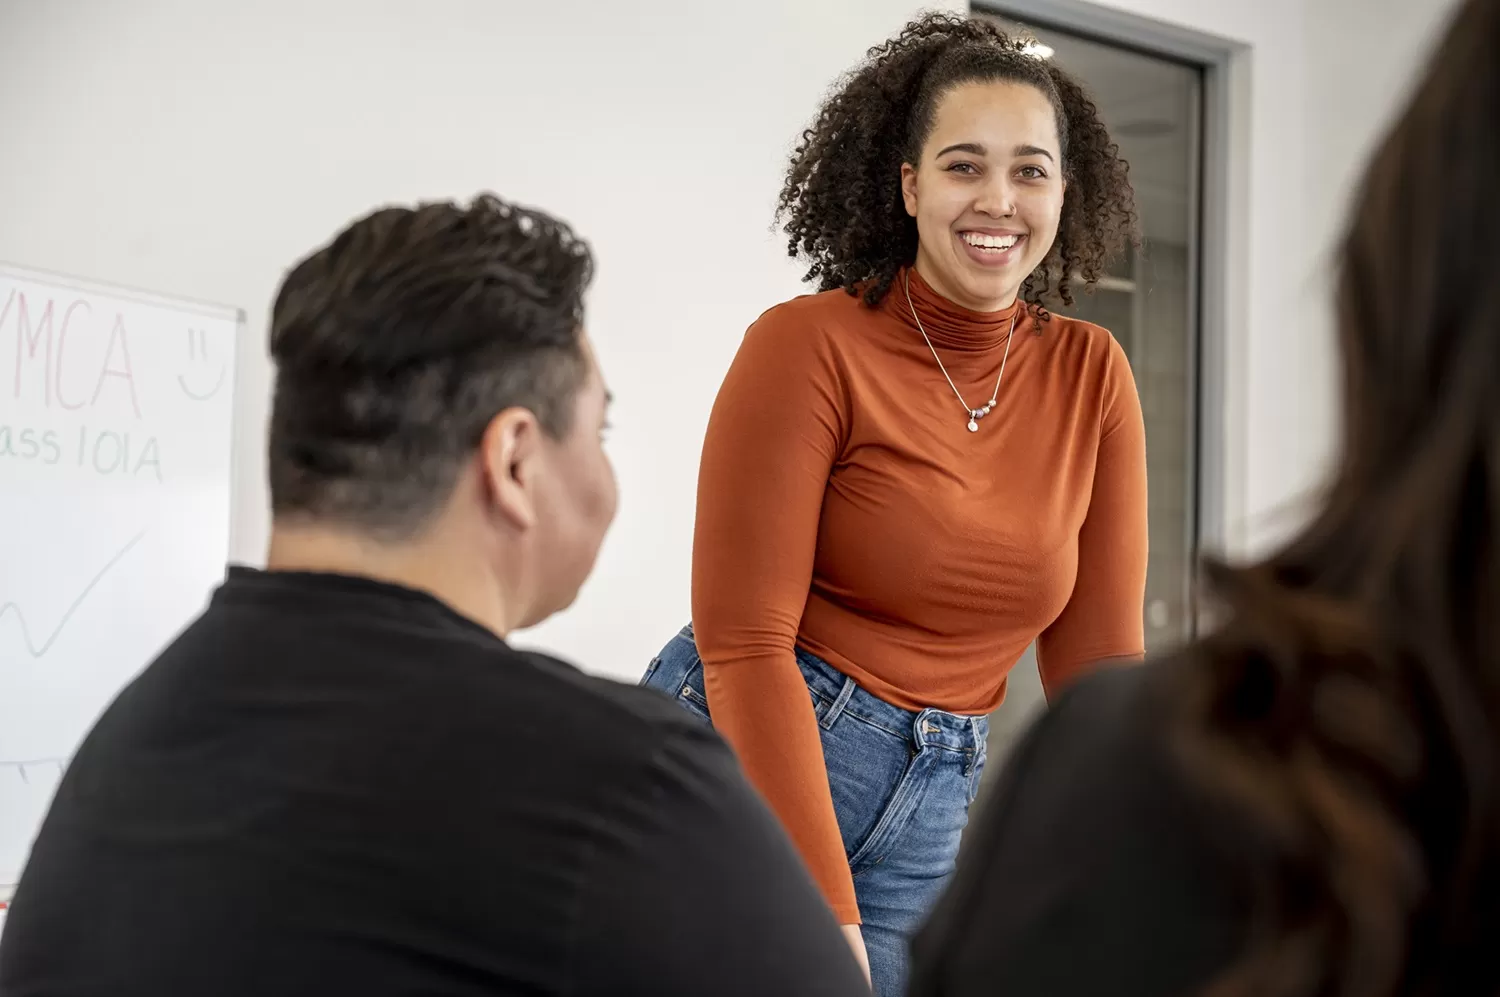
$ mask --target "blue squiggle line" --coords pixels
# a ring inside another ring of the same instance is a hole
[[[227,367],[221,366],[217,379],[212,388],[205,393],[194,392],[188,385],[183,375],[178,375],[179,384],[182,391],[191,399],[197,401],[207,401],[218,393],[224,382]]]
[[[0,620],[9,612],[14,611],[26,648],[33,658],[38,658],[47,652],[60,635],[71,617],[106,574],[137,544],[146,536],[147,531],[142,531],[133,538],[117,553],[112,557],[79,594],[62,617],[57,626],[44,643],[38,648],[33,641],[26,621],[19,605],[14,602],[0,603]]]

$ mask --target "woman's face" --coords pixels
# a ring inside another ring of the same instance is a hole
[[[916,267],[924,279],[948,300],[975,311],[995,311],[1010,307],[1024,281],[1049,253],[1057,234],[1065,189],[1056,116],[1048,98],[1034,86],[1009,81],[961,84],[941,97],[919,163],[902,165],[903,195],[907,212],[916,219],[919,237]]]

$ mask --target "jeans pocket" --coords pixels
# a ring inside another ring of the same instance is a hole
[[[690,634],[685,631],[672,639],[653,660],[640,684],[672,698],[684,709],[704,722],[711,722],[704,686],[702,663]]]
[[[859,717],[843,712],[832,726],[821,731],[825,764],[836,815],[847,857],[852,859],[870,850],[871,839],[885,828],[887,813],[916,756],[910,739],[876,726]]]
[[[677,700],[682,707],[708,723],[712,720],[706,693],[702,686],[703,677],[701,666],[688,675],[677,694]],[[695,688],[694,678],[698,682]]]
[[[981,750],[970,771],[967,798],[968,805],[972,806],[978,796],[982,783],[983,776],[987,762],[987,750]]]

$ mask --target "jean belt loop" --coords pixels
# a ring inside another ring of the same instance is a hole
[[[857,684],[853,678],[846,676],[841,690],[820,721],[821,727],[826,730],[831,728],[841,714],[857,688]]]

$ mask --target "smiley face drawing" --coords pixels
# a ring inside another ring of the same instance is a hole
[[[205,330],[191,328],[187,331],[188,345],[188,362],[192,380],[194,384],[203,385],[208,384],[208,379],[202,377],[202,369],[212,367],[213,363],[209,355],[207,334]],[[178,378],[179,386],[190,399],[202,402],[213,398],[220,390],[224,383],[227,366],[221,359],[217,366],[217,373],[212,382],[212,386],[202,391],[190,386],[188,374],[179,373]]]

